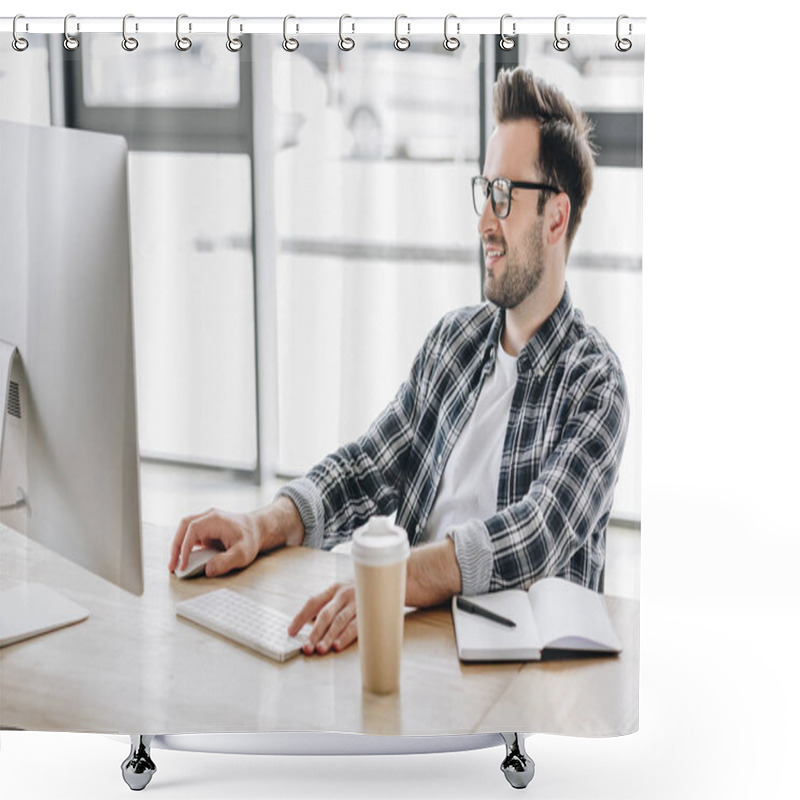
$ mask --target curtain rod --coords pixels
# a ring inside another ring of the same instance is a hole
[[[339,35],[378,34],[394,36],[397,24],[403,36],[445,34],[445,17],[356,17],[345,14],[345,18],[292,16],[288,17],[233,17],[230,23],[233,34],[272,34],[282,36],[286,32],[292,35],[317,34]],[[559,35],[610,35],[635,36],[645,34],[645,17],[598,18],[559,16],[555,17],[515,17],[505,14],[502,21],[502,31],[506,37],[524,34],[554,34],[557,25]],[[87,33],[122,33],[123,17],[83,17],[70,14],[67,19],[60,17],[40,17],[19,15],[16,25],[18,35],[64,33],[66,25],[71,36]],[[480,18],[449,15],[447,26],[448,35],[501,34],[501,17]],[[180,25],[181,31],[194,34],[226,34],[229,30],[229,17],[196,17],[181,14]],[[128,33],[175,33],[177,21],[175,17],[143,17],[129,16],[127,23]],[[14,17],[1,17],[0,32],[11,34],[14,30]]]

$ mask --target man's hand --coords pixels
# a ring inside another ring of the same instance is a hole
[[[303,525],[294,503],[286,497],[281,497],[264,509],[247,514],[231,513],[212,509],[201,514],[191,515],[181,521],[173,540],[168,568],[173,573],[177,567],[185,568],[190,553],[196,545],[222,549],[206,564],[205,574],[209,577],[221,575],[238,568],[244,568],[254,561],[260,552],[287,544],[300,545],[303,537]]]
[[[326,654],[332,650],[338,652],[351,645],[357,638],[355,587],[351,584],[335,583],[319,594],[311,597],[290,624],[288,630],[290,636],[296,635],[305,623],[316,620],[303,651],[307,654]],[[452,541],[448,539],[412,549],[407,568],[405,604],[410,606],[423,607],[439,605],[461,591],[461,575]]]
[[[357,636],[355,589],[352,584],[335,583],[319,594],[311,597],[290,624],[288,630],[290,636],[296,635],[305,623],[316,620],[303,650],[307,656],[316,652],[322,655],[332,651],[341,651],[353,643]]]

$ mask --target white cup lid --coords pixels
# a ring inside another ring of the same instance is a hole
[[[387,517],[373,517],[365,525],[354,532],[351,554],[354,562],[370,566],[382,566],[394,564],[407,559],[410,552],[410,548],[406,531],[402,528],[389,522]]]

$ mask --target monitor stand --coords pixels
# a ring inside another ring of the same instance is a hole
[[[0,522],[26,534],[28,507],[25,489],[27,480],[26,445],[27,408],[24,375],[19,352],[15,346],[0,340],[0,399],[2,403],[2,415],[0,419]],[[46,586],[34,583],[25,583],[0,591],[0,648],[86,619],[89,614],[86,609]]]
[[[0,410],[0,521],[25,534],[27,525],[27,509],[25,488],[27,484],[27,398],[21,359],[17,346],[0,339],[0,399],[2,403]]]

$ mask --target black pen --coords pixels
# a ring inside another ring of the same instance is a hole
[[[516,623],[509,619],[499,615],[461,596],[457,596],[456,603],[457,607],[464,611],[484,617],[492,621],[499,623],[508,627],[516,627]]]

